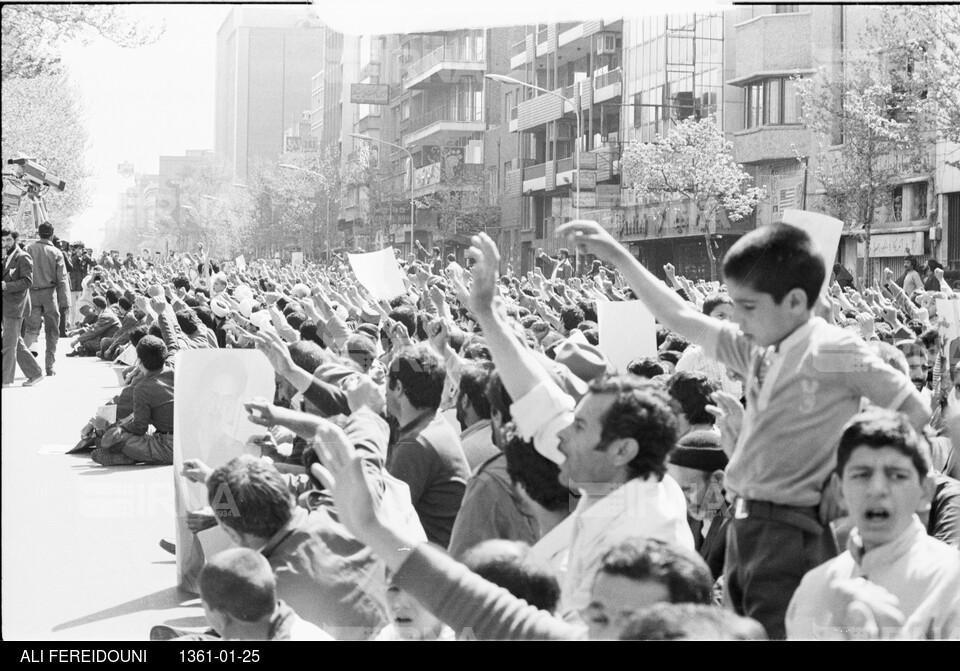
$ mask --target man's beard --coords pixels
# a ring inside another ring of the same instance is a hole
[[[918,391],[922,391],[926,386],[926,379],[914,379],[913,382]]]

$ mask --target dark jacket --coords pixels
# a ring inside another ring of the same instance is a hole
[[[10,257],[4,259],[4,266],[2,281],[6,283],[6,288],[2,291],[3,317],[21,319],[31,311],[31,305],[29,291],[33,283],[33,261],[29,255],[14,244]]]

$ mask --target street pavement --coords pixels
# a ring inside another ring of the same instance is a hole
[[[0,391],[2,406],[2,631],[3,640],[78,641],[140,641],[148,639],[150,627],[159,623],[201,631],[205,624],[197,596],[177,589],[175,558],[157,545],[162,537],[175,537],[173,466],[102,467],[90,460],[88,451],[75,455],[63,454],[78,442],[80,429],[104,402],[120,391],[110,365],[96,358],[66,358],[70,340],[60,339],[55,375],[30,388],[20,386],[25,379],[19,369],[15,386]],[[37,344],[42,362],[44,340]]]

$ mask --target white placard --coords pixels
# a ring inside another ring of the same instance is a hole
[[[824,257],[825,269],[825,277],[821,293],[827,289],[840,241],[843,225],[842,221],[824,214],[794,209],[788,209],[783,212],[782,223],[794,226],[807,232]]]
[[[114,360],[120,362],[128,366],[136,365],[138,358],[135,347],[131,344],[127,344],[121,354]]]
[[[114,424],[117,420],[117,405],[106,405],[99,407],[95,416],[103,419],[109,424]]]
[[[304,263],[303,254],[302,252],[291,252],[291,264],[292,268],[299,268],[303,267]]]
[[[941,337],[944,342],[949,342],[960,337],[960,300],[952,299],[937,299],[936,303],[937,317],[940,321],[941,327]]]
[[[654,316],[641,300],[630,301],[597,301],[597,309],[599,340],[599,348],[613,365],[619,373],[625,373],[629,362],[638,357],[657,357],[656,322]]]
[[[197,580],[205,558],[234,545],[218,526],[194,535],[186,525],[186,514],[208,506],[206,486],[192,482],[181,475],[183,464],[187,459],[199,459],[212,468],[216,468],[245,453],[253,453],[247,445],[249,436],[261,434],[265,431],[248,420],[243,402],[256,397],[272,399],[275,387],[274,372],[265,356],[258,351],[203,349],[181,351],[176,356],[174,455],[175,504],[177,513],[177,572],[179,585],[189,591],[198,592]]]
[[[390,300],[405,293],[403,275],[392,247],[378,251],[362,254],[348,254],[348,261],[360,283],[369,290],[377,300]]]
[[[238,272],[245,272],[247,267],[244,255],[239,255],[235,260]]]

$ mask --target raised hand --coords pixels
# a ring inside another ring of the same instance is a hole
[[[716,418],[716,424],[721,433],[721,438],[724,451],[731,456],[738,437],[742,429],[743,419],[745,412],[739,400],[733,395],[723,391],[716,391],[711,395],[715,405],[708,405],[704,408]]]
[[[875,320],[874,315],[866,312],[862,312],[857,315],[857,319],[860,329],[862,337],[866,340],[870,340],[875,334]]]
[[[274,414],[275,406],[264,398],[256,398],[244,403],[244,407],[249,414],[247,419],[255,424],[268,427],[273,426],[276,422],[276,418]]]
[[[355,412],[363,407],[368,407],[375,413],[380,414],[385,409],[385,400],[384,389],[369,376],[360,374],[355,374],[344,380],[341,386],[346,395],[351,412]]]
[[[892,270],[888,268],[884,268],[883,273],[883,277],[882,284],[885,285],[894,281],[894,274]]]
[[[581,252],[591,253],[609,260],[613,258],[624,249],[615,238],[595,221],[583,220],[575,220],[559,226],[556,231],[557,235],[566,236],[579,248]]]
[[[203,483],[205,482],[214,469],[207,465],[202,460],[196,459],[190,459],[183,462],[183,467],[181,471],[182,475],[192,482]]]
[[[278,334],[271,329],[266,329],[249,336],[256,343],[257,349],[264,353],[271,365],[279,375],[285,376],[295,369],[296,365],[293,360],[286,345]]]
[[[676,278],[675,269],[673,265],[668,263],[663,266],[664,271],[666,275],[667,279],[672,281]]]
[[[493,240],[484,232],[472,237],[473,245],[467,250],[466,255],[475,260],[472,285],[470,291],[470,308],[475,314],[488,313],[492,310],[494,297],[498,295],[497,286],[499,271],[500,255]]]

